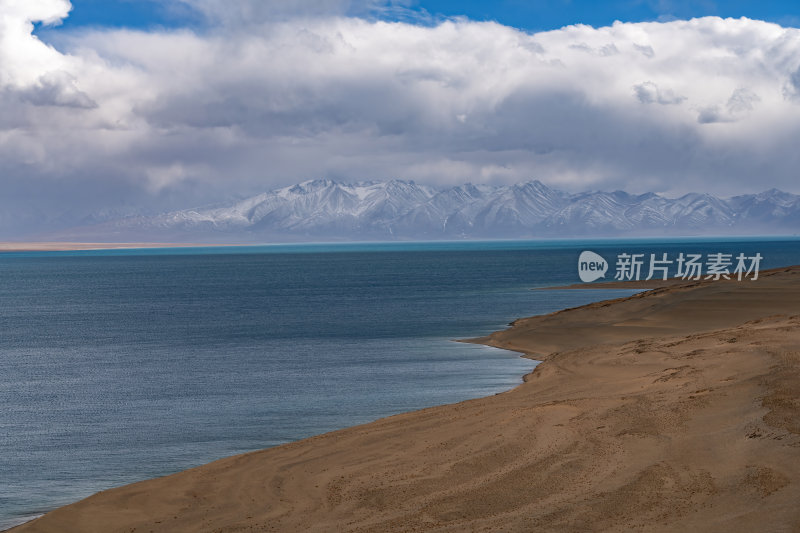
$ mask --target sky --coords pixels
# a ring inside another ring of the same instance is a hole
[[[68,225],[137,212],[152,212],[207,204],[320,177],[349,181],[400,178],[442,187],[463,182],[505,184],[537,179],[566,191],[601,190],[653,191],[675,196],[692,190],[726,197],[776,188],[800,194],[800,150],[800,9],[795,2],[647,0],[586,1],[582,0],[469,2],[394,0],[0,0],[0,238],[13,238],[54,225]]]
[[[531,32],[552,30],[575,24],[583,24],[599,27],[611,25],[614,21],[633,22],[665,21],[710,16],[757,19],[776,23],[786,26],[797,26],[800,21],[800,11],[794,1],[708,0],[609,0],[601,2],[594,0],[551,0],[547,1],[513,0],[478,1],[450,0],[411,1],[386,5],[365,3],[327,2],[323,0],[305,3],[315,9],[305,9],[304,13],[331,13],[398,21],[435,22],[454,17],[463,17],[475,21],[491,21]],[[202,30],[215,22],[204,15],[201,2],[168,2],[161,0],[73,0],[73,11],[60,27],[67,29],[86,27],[103,27],[149,29],[186,27]],[[285,6],[296,2],[285,2]]]

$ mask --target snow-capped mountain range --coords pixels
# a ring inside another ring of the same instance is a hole
[[[508,186],[495,186],[467,184],[441,189],[401,180],[348,184],[321,178],[274,190],[225,205],[176,211],[154,216],[129,217],[82,228],[81,232],[117,238],[160,239],[180,241],[203,240],[241,242],[359,239],[368,240],[490,238],[530,238],[576,236],[638,236],[725,234],[796,234],[800,225],[800,196],[773,189],[756,195],[746,195],[723,199],[707,194],[691,193],[674,199],[651,193],[635,195],[620,191],[570,194],[534,181]]]

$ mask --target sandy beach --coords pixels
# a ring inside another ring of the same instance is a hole
[[[191,470],[102,492],[13,529],[14,533],[321,531],[561,531],[800,531],[800,311],[800,266],[763,272],[757,281],[711,281],[674,283],[636,295],[516,321],[509,329],[472,341],[514,350],[543,361],[519,388],[495,396],[403,414],[262,451],[227,458]]]

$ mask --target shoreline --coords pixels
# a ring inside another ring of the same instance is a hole
[[[0,533],[4,533],[15,529],[26,524],[44,516],[47,512],[40,512],[32,515],[20,517],[11,520],[13,523],[10,527],[5,525],[6,529],[0,530]]]
[[[633,289],[650,290],[673,287],[690,283],[692,281],[679,278],[670,278],[666,280],[657,279],[653,280],[611,281],[583,283],[577,283],[568,285],[556,286],[537,287],[530,290],[540,290],[544,291],[551,290],[584,290],[621,289],[629,290]]]
[[[454,531],[477,526],[516,528],[529,524],[578,531],[573,524],[604,524],[602,530],[643,526],[646,530],[717,529],[745,530],[753,517],[789,527],[800,524],[800,518],[786,502],[796,500],[800,479],[796,449],[800,448],[800,430],[791,393],[796,392],[800,352],[799,326],[800,266],[763,271],[757,282],[689,282],[512,322],[511,328],[467,341],[515,351],[543,362],[523,377],[524,383],[502,394],[398,415],[273,448],[224,459],[180,473],[113,489],[55,511],[9,531],[102,531],[144,526],[156,531],[207,531],[271,525],[281,530],[425,530]],[[708,441],[709,427],[737,450],[718,450]],[[770,500],[769,515],[760,515],[746,499]],[[629,505],[642,497],[662,513],[655,517],[645,505]],[[601,483],[595,479],[600,473],[613,481]],[[719,513],[704,511],[708,504],[714,504]],[[758,444],[757,454],[741,449]]]

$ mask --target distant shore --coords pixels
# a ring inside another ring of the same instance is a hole
[[[727,531],[800,530],[800,346],[800,266],[763,271],[757,281],[680,282],[631,296],[515,321],[509,329],[470,341],[513,350],[543,361],[521,386],[500,395],[403,414],[261,451],[231,457],[176,474],[105,491],[15,528],[14,532],[84,533],[118,531],[188,532],[277,531]]]
[[[120,243],[100,242],[96,243],[90,242],[40,242],[36,241],[26,242],[7,242],[0,242],[0,252],[54,251],[106,250],[121,249],[175,248],[208,247],[237,246],[226,244],[188,243],[133,242]]]
[[[0,242],[0,252],[56,251],[102,250],[119,249],[135,249],[158,248],[189,247],[198,247],[227,246],[229,245],[209,244],[165,243],[144,243],[140,242],[130,243],[99,243],[77,242]]]

